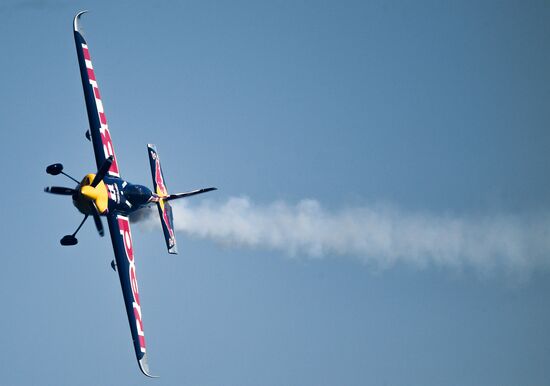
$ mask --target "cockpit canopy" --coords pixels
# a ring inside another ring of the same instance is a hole
[[[124,187],[123,192],[124,197],[128,200],[133,207],[138,207],[146,204],[149,200],[152,195],[151,190],[144,186],[140,185],[129,184]]]

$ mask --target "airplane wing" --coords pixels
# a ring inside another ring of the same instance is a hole
[[[107,217],[117,267],[136,356],[140,369],[146,376],[153,377],[149,373],[141,310],[130,227],[128,217],[117,213],[109,213]],[[114,148],[111,138],[97,82],[92,64],[88,45],[78,28],[78,21],[81,15],[87,11],[77,13],[73,21],[73,29],[83,88],[90,129],[88,137],[93,145],[97,168],[100,169],[106,159],[111,156],[114,158],[107,174],[114,177],[120,177],[117,159],[114,152]]]
[[[111,138],[97,82],[91,60],[90,52],[86,41],[78,29],[78,21],[81,15],[88,11],[82,11],[77,14],[73,21],[73,29],[84,94],[90,129],[88,138],[90,139],[93,145],[97,168],[99,168],[108,157],[112,155],[114,160],[107,174],[115,177],[120,177],[117,159],[114,152],[114,147]]]
[[[139,366],[145,376],[152,377],[149,373],[142,317],[137,279],[136,275],[134,253],[130,227],[130,223],[128,217],[117,213],[110,213],[107,217],[116,263],[116,270],[118,273],[122,289],[124,300],[135,351]]]

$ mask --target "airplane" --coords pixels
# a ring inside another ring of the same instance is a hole
[[[148,206],[157,206],[168,253],[177,255],[177,246],[174,230],[172,210],[170,203],[173,200],[213,191],[215,187],[204,188],[183,193],[168,194],[158,154],[155,145],[147,144],[153,183],[153,192],[145,186],[131,183],[121,178],[120,171],[97,82],[88,45],[81,32],[78,24],[80,17],[88,11],[79,11],[73,19],[73,29],[90,130],[85,131],[86,138],[92,143],[98,172],[87,174],[80,182],[63,171],[63,165],[59,163],[49,165],[45,171],[52,176],[63,174],[77,184],[75,188],[53,186],[43,189],[49,193],[71,196],[74,206],[85,216],[73,234],[64,236],[59,242],[64,246],[72,246],[78,243],[76,235],[88,218],[92,216],[99,235],[104,237],[104,230],[101,218],[106,216],[115,257],[110,266],[118,272],[136,356],[141,373],[149,377],[156,377],[149,374],[140,300],[136,275],[135,259],[130,227],[129,214]]]

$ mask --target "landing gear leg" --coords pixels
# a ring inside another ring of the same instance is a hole
[[[64,246],[72,246],[77,244],[78,242],[77,238],[75,236],[89,216],[90,215],[85,215],[82,221],[78,227],[72,235],[66,235],[60,240],[60,244]]]

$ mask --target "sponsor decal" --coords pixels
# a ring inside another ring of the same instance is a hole
[[[163,219],[164,223],[166,224],[166,228],[168,229],[170,237],[169,236],[168,244],[169,248],[172,248],[175,244],[175,237],[173,229],[172,229],[169,217],[169,212],[171,212],[171,208],[172,207],[168,206],[168,210],[166,207],[165,205],[162,205]]]
[[[160,161],[156,155],[152,158],[155,160],[155,180],[157,187],[157,193],[163,195],[168,195],[167,189],[166,189],[163,178],[161,168]]]
[[[120,176],[118,166],[117,159],[114,153],[114,147],[111,138],[99,91],[88,48],[86,44],[82,44],[82,48],[86,66],[89,82],[93,90],[94,97],[100,123],[100,128],[99,128],[105,159],[112,155],[114,158],[113,162],[109,170],[110,175],[118,177]]]
[[[132,298],[133,296],[132,302],[137,330],[141,352],[145,353],[146,349],[143,326],[137,279],[136,275],[132,242],[130,230],[130,226],[128,218],[124,216],[117,216],[117,220],[124,246],[125,253],[129,264],[128,273],[131,286]]]
[[[109,199],[113,201],[117,204],[119,204],[121,200],[120,199],[120,192],[117,184],[104,184],[106,185],[109,197]]]
[[[160,160],[155,152],[151,150],[151,157],[155,162],[155,181],[157,188],[157,194],[164,196],[168,195],[167,189],[164,182],[161,169]],[[169,233],[169,238],[168,242],[169,248],[173,247],[175,243],[175,237],[174,232],[171,226],[169,215],[170,207],[167,210],[162,200],[160,205],[162,212],[162,218],[165,225]]]

